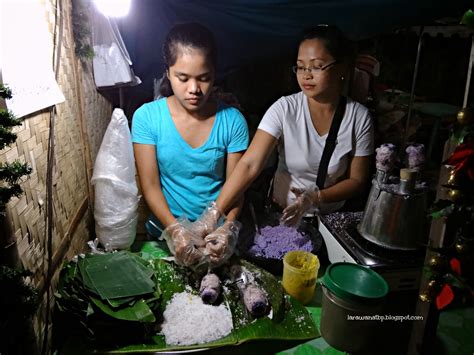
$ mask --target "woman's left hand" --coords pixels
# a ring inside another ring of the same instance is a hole
[[[204,263],[208,257],[203,253],[202,249],[205,245],[205,241],[203,239],[196,236],[185,227],[182,223],[179,221],[168,226],[162,233],[161,239],[165,239],[170,250],[175,257],[175,261],[180,265],[189,266],[198,265]]]
[[[315,202],[320,199],[318,198],[319,190],[316,186],[315,190],[304,189],[298,188],[291,188],[291,191],[296,195],[296,199],[294,203],[288,206],[284,209],[280,220],[284,225],[289,226],[298,226],[304,216],[309,210],[313,205],[317,205]]]
[[[222,265],[234,252],[241,227],[241,223],[235,220],[233,221],[227,221],[213,232],[206,236],[204,239],[206,243],[206,250],[209,256],[211,264],[214,266]]]

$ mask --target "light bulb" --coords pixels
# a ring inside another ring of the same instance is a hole
[[[111,17],[123,17],[127,15],[130,9],[131,0],[94,0],[95,5],[100,12],[106,16]]]

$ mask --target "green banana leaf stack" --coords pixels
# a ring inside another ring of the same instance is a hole
[[[63,266],[56,295],[56,302],[59,313],[57,329],[82,329],[75,338],[80,340],[82,348],[81,352],[85,352],[84,343],[90,352],[121,353],[171,351],[232,346],[255,340],[300,342],[318,337],[319,333],[310,314],[299,302],[285,295],[278,280],[271,274],[244,260],[236,258],[231,260],[232,264],[240,264],[252,274],[257,282],[267,293],[272,309],[270,316],[254,319],[246,310],[241,298],[238,286],[230,278],[226,277],[227,268],[220,269],[219,275],[224,284],[222,299],[230,308],[233,318],[234,330],[227,336],[216,341],[188,346],[167,345],[164,336],[159,334],[163,311],[175,293],[186,291],[198,294],[200,277],[173,262],[160,258],[150,258],[149,252],[142,258],[139,254],[126,251],[80,257],[77,262],[72,261]],[[64,347],[58,353],[64,354],[75,353]]]

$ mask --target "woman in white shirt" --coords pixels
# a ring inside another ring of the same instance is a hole
[[[324,184],[318,189],[316,183],[319,166],[328,133],[340,100],[346,100],[341,95],[344,83],[352,65],[352,46],[339,29],[333,26],[318,26],[307,33],[299,45],[297,61],[293,68],[301,91],[295,94],[281,98],[272,105],[265,114],[252,141],[250,146],[226,182],[216,202],[221,212],[225,212],[250,185],[260,173],[274,148],[278,147],[279,161],[274,180],[273,199],[283,210],[282,221],[287,225],[298,225],[302,217],[313,213],[316,209],[323,213],[327,213],[340,209],[346,200],[355,196],[363,189],[369,177],[370,157],[373,153],[373,131],[371,119],[367,108],[348,98],[344,113],[336,138],[336,145],[330,159]]]

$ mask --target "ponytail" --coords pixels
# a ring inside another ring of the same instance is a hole
[[[162,75],[161,82],[159,88],[160,95],[163,97],[168,97],[173,95],[174,94],[171,86],[171,83],[166,73],[166,72]]]

